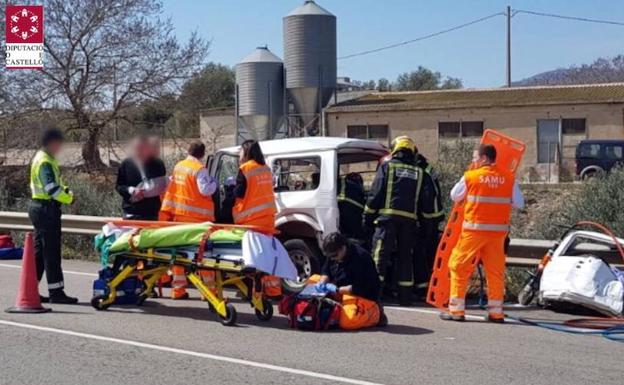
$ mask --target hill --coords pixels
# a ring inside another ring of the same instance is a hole
[[[600,58],[590,64],[584,64],[580,66],[572,66],[568,68],[561,68],[541,73],[513,83],[514,86],[562,85],[571,84],[584,84],[601,83],[624,82],[624,55],[619,55],[613,58]]]

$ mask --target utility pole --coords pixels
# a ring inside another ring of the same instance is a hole
[[[507,14],[506,12],[507,20],[507,42],[506,75],[506,83],[508,88],[511,87],[511,82],[512,84],[511,77],[511,16],[512,18],[511,10],[511,6],[507,6]]]

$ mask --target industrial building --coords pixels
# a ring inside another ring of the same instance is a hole
[[[573,166],[576,144],[583,139],[624,139],[624,83],[607,84],[481,89],[469,89],[434,91],[373,93],[366,96],[340,103],[325,110],[326,132],[331,136],[363,138],[389,143],[392,138],[401,135],[409,135],[415,139],[421,152],[433,160],[437,160],[440,149],[448,148],[444,144],[463,139],[479,139],[486,128],[493,128],[526,142],[527,147],[521,170],[525,180],[563,179]]]
[[[309,0],[296,8],[283,18],[283,30],[284,58],[283,62],[266,47],[259,47],[236,66],[236,136],[237,142],[250,138],[265,140],[275,138],[298,136],[319,135],[322,125],[322,111],[335,93],[337,78],[337,56],[336,17],[313,1]]]

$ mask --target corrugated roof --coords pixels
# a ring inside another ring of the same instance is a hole
[[[340,103],[327,109],[328,112],[359,111],[386,111],[473,108],[507,107],[520,106],[578,104],[613,103],[624,103],[624,83],[607,83],[584,85],[524,87],[427,91],[397,92],[380,92]]]
[[[282,63],[281,59],[270,51],[267,46],[262,47],[257,47],[254,51],[239,62],[239,64],[243,63],[258,62],[273,62]]]
[[[313,0],[307,0],[301,5],[293,10],[287,15],[284,17],[307,15],[335,16],[314,2]]]

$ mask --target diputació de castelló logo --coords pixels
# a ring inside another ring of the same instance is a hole
[[[39,5],[7,5],[5,10],[6,26],[6,69],[42,69],[44,56],[44,13],[43,6]]]

